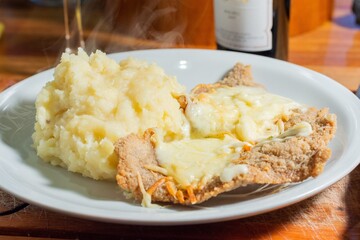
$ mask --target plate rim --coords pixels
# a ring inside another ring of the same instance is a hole
[[[75,212],[71,210],[37,201],[34,200],[33,197],[27,197],[15,191],[10,187],[6,186],[0,180],[0,188],[22,200],[35,205],[76,217],[106,222],[131,224],[136,225],[181,225],[205,223],[224,221],[248,217],[271,211],[294,204],[310,197],[324,190],[351,172],[360,163],[360,155],[357,155],[352,165],[347,165],[345,171],[335,178],[329,180],[306,192],[304,192],[300,195],[295,195],[289,201],[289,198],[283,200],[279,203],[273,203],[272,205],[260,206],[259,210],[246,213],[240,216],[235,213],[233,214],[224,214],[220,217],[203,219],[199,218],[195,220],[183,219],[171,219],[173,220],[153,219],[141,220],[134,218],[129,219],[129,216],[122,218],[112,218],[105,214],[100,214],[96,215],[84,212]],[[243,53],[233,52],[230,54],[237,54],[259,58],[263,58],[268,59],[265,61],[276,61],[281,64],[290,65],[299,70],[304,71],[312,75],[319,77],[320,81],[326,81],[334,87],[345,93],[348,101],[358,104],[357,109],[351,109],[360,114],[360,102],[352,92],[339,83],[325,75],[304,67],[291,63],[275,59],[271,59],[264,57]],[[140,50],[108,54],[106,55],[112,58],[116,58],[119,56],[125,56],[133,53],[140,54],[143,52],[149,53],[154,52],[167,52],[171,51],[176,52],[187,52],[191,53],[196,52],[211,52],[219,54],[228,54],[231,52],[226,51],[197,49],[149,49],[147,50]],[[51,68],[42,72],[35,74],[12,86],[0,93],[0,107],[6,99],[6,96],[13,94],[19,88],[42,75],[48,74],[53,72],[55,68]],[[0,179],[3,179],[4,174],[0,174]],[[359,120],[355,123],[359,126]],[[0,166],[0,172],[4,171]],[[271,195],[270,198],[279,195]],[[347,151],[347,155],[351,154]]]

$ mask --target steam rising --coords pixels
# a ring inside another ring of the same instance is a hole
[[[89,52],[99,49],[108,53],[121,51],[138,49],[159,48],[184,47],[184,39],[183,35],[188,23],[186,18],[181,12],[185,5],[180,1],[166,0],[153,0],[149,1],[145,0],[141,0],[133,1],[129,0],[111,1],[103,1],[92,0],[88,1],[84,1],[81,10],[82,19],[84,24],[85,46],[86,51]],[[78,31],[74,26],[75,18],[70,28],[74,31]],[[77,35],[71,32],[70,36]]]
[[[161,1],[157,1],[153,1],[149,2],[148,6],[144,7],[144,9],[140,15],[138,20],[135,24],[133,29],[132,35],[139,38],[146,38],[147,34],[152,38],[157,41],[162,43],[166,46],[170,46],[176,44],[184,44],[184,41],[182,35],[185,29],[186,25],[185,21],[180,22],[172,29],[167,32],[158,31],[152,28],[153,24],[157,21],[162,19],[166,19],[167,16],[175,15],[178,10],[174,7],[170,6],[165,8],[157,9],[157,7]]]

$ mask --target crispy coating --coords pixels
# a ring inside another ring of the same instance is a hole
[[[230,70],[224,78],[218,82],[219,84],[226,85],[232,87],[241,85],[248,86],[259,86],[259,84],[253,81],[253,78],[250,65],[244,65],[240,63],[236,63],[234,67]]]
[[[195,87],[191,92],[192,94],[197,95],[204,92],[209,92],[215,89],[224,85],[231,87],[242,85],[247,86],[262,87],[261,85],[253,81],[253,77],[251,71],[251,66],[249,65],[244,65],[240,63],[236,63],[234,67],[228,72],[224,78],[216,83],[212,84],[200,84]]]

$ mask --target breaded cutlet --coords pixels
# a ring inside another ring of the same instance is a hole
[[[143,136],[132,134],[118,140],[115,145],[115,150],[119,157],[118,172],[116,178],[119,186],[124,190],[131,193],[136,200],[142,201],[144,189],[150,194],[153,202],[169,202],[187,205],[200,203],[220,194],[248,184],[278,184],[300,182],[308,178],[317,176],[322,172],[326,162],[331,157],[331,151],[328,144],[335,134],[336,128],[336,116],[325,109],[308,108],[306,112],[296,111],[283,122],[285,131],[301,122],[307,122],[311,125],[313,132],[308,136],[297,136],[286,138],[282,141],[265,141],[247,150],[240,153],[240,157],[234,161],[234,164],[246,164],[248,169],[247,174],[239,174],[230,181],[223,183],[217,175],[205,183],[203,187],[196,189],[191,188],[183,189],[177,189],[172,178],[161,173],[150,169],[145,166],[160,166],[156,156],[155,145],[152,141],[153,129],[146,131]],[[260,86],[252,80],[250,67],[237,63],[224,79],[214,84],[197,86],[191,93],[196,95],[224,85],[232,87],[240,85],[253,86]]]

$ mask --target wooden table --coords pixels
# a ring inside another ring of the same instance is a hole
[[[360,167],[357,167],[352,173],[321,193],[307,200],[279,210],[253,217],[226,222],[200,225],[164,227],[137,226],[103,223],[79,219],[50,211],[31,205],[22,210],[10,215],[0,217],[0,239],[40,239],[44,238],[69,239],[79,238],[84,239],[128,239],[132,238],[143,239],[290,239],[360,239]],[[57,62],[59,54],[64,48],[62,7],[48,8],[34,5],[24,0],[2,0],[0,4],[0,20],[6,27],[0,39],[0,91],[33,74],[53,66]],[[354,92],[360,84],[360,27],[355,25],[353,17],[350,12],[351,0],[336,0],[335,5],[334,19],[313,31],[294,37],[290,38],[290,52],[289,61],[315,70],[329,76]],[[134,39],[121,35],[109,37],[105,34],[99,34],[97,47],[103,48],[108,41],[115,42],[110,50],[115,51],[140,47],[156,47],[156,43],[138,40],[139,44],[134,47]],[[0,211],[12,208],[22,202],[4,192],[0,191]],[[209,35],[205,36],[198,35],[205,40],[197,45],[184,43],[184,47],[215,48],[214,37]],[[88,30],[85,36],[91,36]]]

